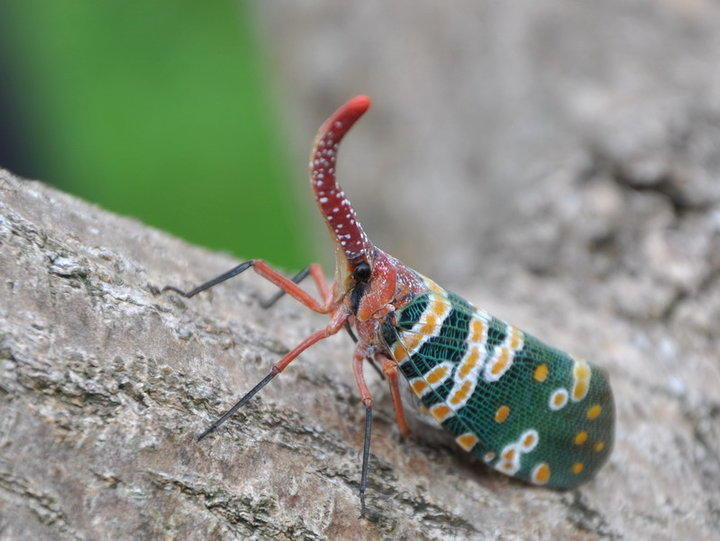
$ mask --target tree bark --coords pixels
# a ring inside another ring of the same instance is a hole
[[[617,445],[608,465],[585,487],[564,493],[527,486],[470,461],[450,444],[433,442],[419,427],[408,441],[399,441],[383,382],[369,374],[373,392],[380,398],[374,431],[367,519],[359,518],[358,488],[364,412],[352,382],[350,339],[339,334],[307,352],[213,435],[198,443],[195,436],[267,373],[274,360],[326,321],[285,298],[269,311],[260,309],[257,298],[273,293],[273,288],[251,272],[189,300],[158,291],[166,284],[189,287],[238,264],[233,258],[192,246],[131,219],[120,217],[43,185],[0,171],[0,536],[7,538],[115,539],[124,537],[241,538],[357,538],[538,537],[544,538],[659,537],[709,538],[718,535],[720,471],[716,350],[678,351],[663,360],[648,355],[648,340],[661,348],[673,318],[634,326],[618,318],[613,308],[584,307],[584,299],[546,276],[516,270],[504,280],[514,293],[485,285],[466,296],[490,298],[490,305],[537,334],[604,359],[611,373],[619,412]],[[682,364],[684,379],[678,382],[654,367]],[[716,276],[706,278],[705,294],[718,296]]]

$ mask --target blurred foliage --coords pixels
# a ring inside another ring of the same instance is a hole
[[[129,214],[193,242],[230,251],[242,257],[261,257],[290,268],[302,267],[310,260],[303,210],[298,211],[295,196],[299,192],[301,172],[290,171],[268,81],[247,5],[237,0],[143,2],[9,0],[0,7],[4,25],[3,49],[12,74],[11,101],[18,124],[25,133],[16,135],[28,148],[18,150],[34,162],[30,172],[16,172],[34,175],[117,212]]]

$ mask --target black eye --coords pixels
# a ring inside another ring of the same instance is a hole
[[[371,270],[369,265],[365,262],[361,262],[353,271],[353,280],[360,282],[366,282],[370,278],[371,274]]]

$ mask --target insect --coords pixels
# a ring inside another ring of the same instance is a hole
[[[537,485],[559,488],[572,488],[591,478],[606,460],[612,448],[614,435],[614,402],[607,375],[602,369],[547,345],[536,338],[474,306],[376,247],[367,237],[350,202],[336,180],[337,147],[346,133],[371,105],[368,96],[357,96],[341,106],[321,127],[313,143],[310,161],[310,180],[316,201],[336,246],[335,282],[329,286],[319,265],[312,264],[290,280],[260,260],[250,260],[187,292],[169,285],[164,288],[189,298],[251,268],[281,289],[264,307],[268,307],[286,293],[313,311],[330,316],[330,324],[307,337],[272,366],[270,373],[197,438],[202,439],[214,431],[309,347],[345,328],[357,342],[353,357],[354,376],[365,411],[365,428],[359,496],[364,515],[371,437],[373,400],[362,371],[367,361],[387,379],[399,430],[404,437],[409,434],[399,386],[401,374],[430,417],[442,426],[464,450],[503,473]],[[319,296],[313,296],[298,285],[308,274],[314,282]]]

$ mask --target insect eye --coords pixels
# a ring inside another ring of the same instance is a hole
[[[353,274],[353,280],[360,282],[365,282],[370,278],[371,272],[370,266],[366,263],[362,262],[354,269]]]

